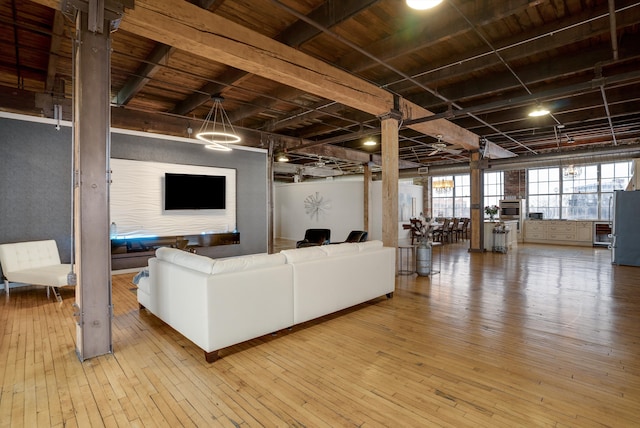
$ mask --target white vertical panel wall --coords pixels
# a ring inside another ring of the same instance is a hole
[[[235,169],[117,159],[111,158],[112,181],[110,189],[110,208],[111,222],[116,223],[117,236],[163,236],[226,232],[236,230],[236,173]],[[164,176],[166,172],[173,173],[213,175],[222,175],[226,177],[226,208],[218,210],[193,210],[165,211],[163,206]]]

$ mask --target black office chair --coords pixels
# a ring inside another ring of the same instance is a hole
[[[330,229],[307,229],[305,232],[305,236],[303,240],[297,241],[296,248],[300,248],[312,246],[316,246],[325,245],[330,243]]]

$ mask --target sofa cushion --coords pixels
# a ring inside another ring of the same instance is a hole
[[[59,264],[57,265],[36,267],[8,273],[4,273],[10,281],[13,282],[37,285],[60,287],[69,285],[68,279],[68,275],[71,271],[71,264]]]
[[[357,243],[355,244],[359,249],[360,252],[378,249],[383,248],[383,242],[379,240],[372,240],[374,241],[369,241]]]
[[[250,270],[279,265],[284,265],[287,259],[281,254],[261,254],[259,255],[254,255],[240,256],[216,260],[216,263],[213,265],[212,274],[218,274]]]
[[[325,252],[329,256],[349,254],[355,254],[359,252],[358,246],[354,243],[340,243],[342,244],[330,245],[326,245],[318,248]]]
[[[320,258],[327,257],[327,252],[322,251],[320,247],[316,246],[317,247],[310,247],[293,249],[283,250],[280,252],[286,257],[287,263],[300,262],[300,261],[313,260]]]
[[[172,248],[163,247],[156,250],[156,256],[158,259],[167,261],[178,265],[207,274],[211,274],[216,261],[208,257],[203,256]]]

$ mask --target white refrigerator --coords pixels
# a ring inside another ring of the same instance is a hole
[[[640,266],[640,191],[615,191],[613,198],[613,219],[611,249],[612,253],[612,264],[621,265]]]

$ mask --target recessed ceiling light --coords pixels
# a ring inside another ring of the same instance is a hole
[[[370,140],[366,140],[363,144],[363,145],[368,146],[375,146],[377,144],[376,141],[369,139]]]
[[[424,10],[432,8],[442,3],[442,0],[406,0],[407,5],[411,8],[413,9],[420,10]]]

